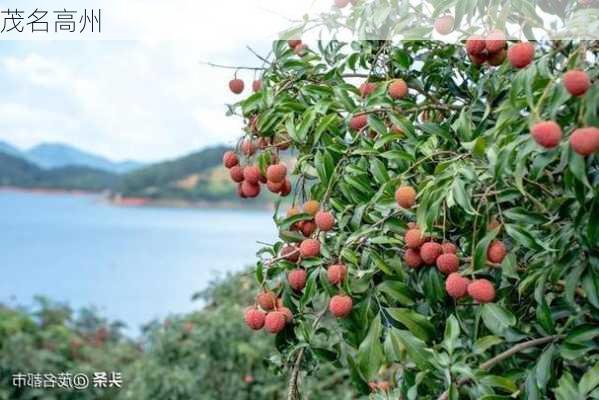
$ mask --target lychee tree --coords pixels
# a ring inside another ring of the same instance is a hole
[[[553,41],[522,44],[480,37],[461,45],[430,41],[404,41],[314,42],[275,41],[254,93],[229,108],[244,118],[246,129],[235,154],[226,154],[225,165],[233,171],[241,196],[257,195],[261,184],[284,197],[277,204],[274,219],[281,240],[259,250],[255,277],[263,289],[244,315],[249,327],[275,333],[280,366],[289,370],[289,399],[301,398],[301,377],[321,365],[330,363],[349,372],[357,392],[384,398],[421,399],[570,399],[599,398],[599,250],[599,162],[599,90],[596,83],[598,46],[592,42]],[[297,159],[293,166],[280,163],[280,152],[291,146]],[[501,51],[501,60],[488,61]]]

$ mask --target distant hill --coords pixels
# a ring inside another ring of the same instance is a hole
[[[24,153],[24,157],[29,161],[34,163],[39,166],[46,169],[69,166],[80,166],[103,170],[115,173],[126,173],[138,168],[142,167],[143,164],[134,161],[114,162],[103,157],[83,151],[68,145],[57,143],[43,143],[32,148]]]
[[[22,154],[20,150],[6,142],[2,141],[0,141],[0,153],[3,153],[14,156],[21,156]]]
[[[87,167],[72,166],[50,169],[43,169],[36,165],[22,158],[0,152],[0,186],[11,186],[25,188],[36,188],[70,190],[98,191],[115,189],[118,185],[120,181],[120,177],[116,174]]]

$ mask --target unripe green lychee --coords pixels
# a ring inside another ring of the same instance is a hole
[[[462,276],[459,273],[455,272],[449,275],[446,280],[445,285],[446,292],[454,299],[459,299],[463,297],[467,294],[467,290],[470,280]]]
[[[272,311],[266,314],[264,327],[267,332],[272,333],[278,333],[282,331],[285,327],[287,319],[285,314],[279,311]]]
[[[396,200],[399,206],[406,209],[409,209],[414,206],[416,197],[416,192],[414,188],[410,186],[401,186],[396,190],[395,195]]]
[[[333,228],[335,223],[335,219],[331,212],[324,211],[320,211],[316,213],[315,218],[315,222],[318,227],[321,231],[329,231]]]
[[[442,248],[440,244],[435,242],[426,242],[421,246],[420,251],[420,256],[424,262],[429,265],[434,265],[437,259],[442,253]]]
[[[508,59],[512,65],[517,68],[523,68],[529,65],[533,61],[534,57],[535,49],[533,44],[529,42],[520,42],[510,47],[507,55]]]
[[[340,318],[344,318],[350,314],[353,306],[352,298],[346,295],[336,295],[331,298],[329,305],[329,310],[335,317]]]
[[[458,271],[460,262],[459,263],[459,259],[456,254],[450,253],[445,253],[438,256],[436,260],[436,264],[439,271],[445,274],[449,274]]]
[[[418,250],[409,248],[405,250],[404,256],[404,260],[407,266],[414,269],[420,268],[422,266],[423,262],[422,258],[421,258]]]
[[[404,238],[405,245],[409,248],[414,249],[415,249],[419,248],[424,242],[424,237],[422,233],[419,229],[410,229],[405,233]]]
[[[250,328],[254,330],[261,330],[265,323],[265,316],[266,314],[262,311],[254,307],[246,309],[244,314],[244,318],[246,325]]]
[[[468,285],[467,290],[468,294],[478,303],[487,303],[492,302],[495,298],[495,288],[493,284],[489,281],[485,279],[478,279],[473,281]]]
[[[535,124],[531,129],[531,133],[535,141],[541,146],[545,148],[550,149],[554,148],[559,145],[562,136],[562,132],[560,126],[556,122],[552,121],[542,121]]]
[[[313,239],[307,239],[302,241],[300,245],[300,252],[301,256],[305,258],[316,257],[320,255],[320,241]]]
[[[232,151],[228,151],[224,153],[223,158],[223,164],[225,167],[229,169],[239,164],[239,161],[237,155]]]
[[[339,284],[344,281],[347,274],[347,267],[342,264],[334,264],[328,267],[327,274],[328,279],[331,284],[335,285]]]
[[[493,240],[489,245],[487,251],[487,258],[489,262],[496,263],[501,263],[506,255],[507,251],[505,246],[502,241],[497,240]]]
[[[574,152],[584,157],[590,155],[599,151],[599,128],[594,127],[577,128],[571,135],[569,139],[570,145]]]
[[[305,270],[299,268],[293,270],[289,272],[287,276],[290,287],[295,291],[302,291],[305,286],[307,278],[307,274]]]
[[[588,75],[584,70],[568,70],[563,76],[563,82],[564,86],[569,93],[574,96],[581,96],[585,94],[590,87],[591,83]]]
[[[272,292],[264,291],[259,293],[256,297],[256,301],[260,307],[264,310],[269,311],[275,308],[277,298]]]
[[[394,99],[400,99],[404,97],[408,94],[408,87],[406,83],[403,79],[395,79],[389,84],[388,91],[389,95]]]

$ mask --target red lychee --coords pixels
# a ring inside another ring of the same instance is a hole
[[[254,307],[247,309],[244,314],[244,318],[246,325],[250,328],[254,330],[260,330],[264,326],[265,320],[265,316],[266,314],[262,311]]]
[[[496,263],[501,263],[506,255],[507,251],[505,246],[502,242],[498,240],[494,240],[489,244],[487,251],[487,258],[489,262]]]
[[[559,145],[560,141],[562,137],[562,131],[560,127],[556,122],[552,121],[543,121],[535,124],[531,129],[531,133],[535,141],[541,146],[547,149],[552,149]]]
[[[429,265],[434,265],[437,259],[442,253],[442,248],[440,244],[435,242],[426,242],[421,246],[420,251],[420,256],[425,263]]]
[[[442,35],[446,35],[452,32],[454,27],[454,23],[455,21],[453,16],[449,15],[445,15],[436,19],[434,23],[434,28],[438,33]]]
[[[472,35],[467,39],[466,44],[466,50],[469,55],[479,55],[486,49],[485,40],[482,36],[476,35]]]
[[[234,166],[238,165],[239,161],[237,155],[232,151],[228,151],[224,153],[223,158],[223,163],[226,168],[231,168]]]
[[[271,292],[265,291],[261,291],[256,297],[256,301],[260,307],[264,310],[269,311],[275,308],[277,299],[275,295]]]
[[[336,285],[344,281],[347,274],[347,267],[342,264],[335,264],[328,267],[327,274],[328,279],[331,284]]]
[[[258,196],[260,192],[260,185],[258,184],[253,184],[249,182],[245,181],[241,183],[241,190],[244,196],[248,198],[254,198]]]
[[[349,127],[353,130],[358,131],[362,129],[366,126],[368,122],[368,118],[367,114],[357,114],[352,117],[349,123]]]
[[[335,219],[331,212],[323,211],[318,211],[315,216],[315,222],[318,227],[321,231],[330,231],[334,227],[335,223]]]
[[[280,193],[280,195],[284,197],[290,194],[292,190],[292,188],[291,181],[287,178],[286,178],[282,186]]]
[[[268,190],[273,193],[279,193],[283,187],[284,183],[284,182],[275,183],[271,181],[267,181],[266,185],[267,185]]]
[[[301,43],[294,47],[293,51],[296,55],[301,57],[305,55],[307,50],[307,45],[303,43]]]
[[[300,252],[301,256],[305,258],[316,257],[320,254],[320,241],[313,239],[307,239],[302,241],[300,245]]]
[[[529,42],[521,42],[514,45],[509,48],[507,56],[512,66],[519,68],[523,68],[529,65],[533,61],[534,57],[535,49],[533,44]]]
[[[244,168],[238,165],[235,165],[229,169],[229,173],[231,178],[233,181],[238,183],[243,182],[244,178]]]
[[[406,83],[403,79],[394,79],[390,84],[388,88],[388,92],[391,97],[395,99],[400,99],[407,95],[408,91],[408,87]]]
[[[255,92],[257,92],[261,90],[262,86],[262,81],[258,79],[259,80],[254,80],[252,84],[252,90]]]
[[[289,272],[287,276],[290,287],[295,291],[300,291],[304,288],[306,283],[307,275],[306,270],[297,268]]]
[[[242,187],[242,183],[238,183],[237,190],[237,195],[242,198],[247,198],[243,192]]]
[[[293,49],[299,45],[302,44],[302,40],[298,39],[294,39],[296,40],[289,40],[287,41],[288,45],[291,49]]]
[[[591,85],[591,83],[588,75],[585,71],[579,70],[568,70],[563,76],[563,82],[564,86],[569,93],[574,96],[580,96],[584,95]]]
[[[582,156],[586,156],[590,155],[599,151],[599,128],[594,127],[577,128],[571,135],[569,140],[571,148],[577,153]]]
[[[282,183],[286,177],[287,171],[285,164],[281,163],[270,165],[267,169],[266,174],[267,180],[276,183]]]
[[[298,248],[295,246],[290,244],[286,244],[282,247],[281,252],[281,256],[282,256],[287,260],[291,262],[297,262],[299,258],[300,253]]]
[[[416,269],[422,266],[423,262],[422,258],[421,258],[418,250],[409,248],[405,251],[404,257],[404,261],[408,267]]]
[[[317,227],[315,223],[312,221],[304,221],[301,225],[301,230],[302,232],[305,237],[309,237],[313,234]]]
[[[253,185],[257,185],[259,183],[260,179],[260,174],[261,176],[260,169],[256,166],[251,165],[253,166],[247,166],[245,167],[243,172],[244,180],[249,183]]]
[[[507,55],[507,51],[504,49],[502,49],[497,52],[492,54],[488,57],[488,61],[490,65],[494,66],[498,66],[502,64],[505,60]]]
[[[481,54],[469,54],[469,58],[471,59],[473,63],[477,65],[481,65],[485,63],[488,59],[489,57],[488,55],[484,53],[479,53]]]
[[[246,156],[250,156],[254,154],[256,150],[256,146],[255,145],[251,139],[245,139],[242,143],[241,147],[242,153],[246,155]]]
[[[424,242],[424,237],[422,233],[419,229],[416,228],[407,230],[404,236],[404,240],[406,247],[413,249],[419,248]]]
[[[336,295],[331,298],[329,305],[329,310],[335,317],[340,318],[344,318],[350,314],[353,306],[352,298],[346,295]]]
[[[446,291],[452,298],[457,299],[464,297],[467,293],[467,289],[469,284],[470,284],[470,280],[462,276],[456,272],[452,272],[447,278],[445,283],[445,287]]]
[[[478,303],[487,303],[492,302],[495,298],[495,289],[493,284],[489,281],[485,279],[478,279],[473,281],[468,285],[467,290],[468,294]]]
[[[448,242],[446,242],[441,245],[443,253],[448,253],[457,254],[457,246],[452,243]]]
[[[500,30],[494,30],[487,35],[485,39],[485,45],[487,52],[492,53],[496,53],[504,49],[506,45],[506,37],[504,33]]]
[[[371,94],[376,90],[376,84],[372,82],[365,82],[360,85],[359,90],[360,93],[362,97],[367,97]]]
[[[402,186],[397,189],[395,193],[395,197],[397,202],[400,207],[408,209],[415,205],[416,193],[415,189],[410,186]]]
[[[292,322],[293,320],[293,314],[289,308],[283,306],[279,306],[277,310],[285,315],[286,322],[287,324]]]
[[[306,202],[305,202],[303,206],[303,211],[314,216],[316,215],[320,208],[320,204],[318,201],[314,200],[310,200]]]
[[[339,8],[343,8],[347,6],[349,4],[350,0],[334,0],[334,2],[335,6]]]
[[[264,327],[267,332],[272,333],[277,333],[281,331],[285,328],[286,322],[286,315],[279,311],[272,311],[267,314],[265,318],[265,322]]]
[[[229,82],[229,87],[231,91],[235,94],[239,94],[243,92],[244,88],[244,84],[243,80],[239,79],[234,79]]]
[[[436,264],[439,271],[443,273],[448,274],[458,271],[460,262],[459,263],[459,259],[456,254],[450,253],[445,253],[438,256],[436,260]]]

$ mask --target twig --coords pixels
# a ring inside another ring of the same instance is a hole
[[[304,351],[305,348],[301,348],[298,353],[296,357],[290,378],[289,383],[288,393],[287,400],[298,400],[300,399],[298,387],[298,381],[300,369],[301,361],[303,357]]]
[[[209,62],[199,62],[202,64],[217,68],[229,69],[238,70],[245,70],[262,71],[268,69],[264,67],[258,67],[238,66],[234,66],[218,64],[213,63]]]

